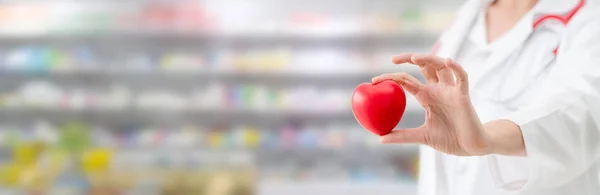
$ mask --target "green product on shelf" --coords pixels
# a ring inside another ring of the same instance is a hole
[[[59,146],[63,149],[67,150],[72,154],[79,156],[83,150],[87,149],[91,145],[91,140],[89,132],[89,127],[82,123],[76,122],[66,124],[60,128],[59,141]]]
[[[280,91],[274,90],[269,90],[268,95],[268,102],[276,106],[277,107],[283,107],[282,96]]]
[[[413,7],[413,8],[406,9],[401,13],[400,17],[402,22],[403,22],[402,26],[404,27],[403,31],[410,31],[419,30],[423,28],[423,24],[421,24],[421,23],[423,16],[422,11],[418,8]]]
[[[418,8],[408,8],[410,9],[406,9],[402,12],[400,17],[406,20],[415,21],[417,21],[421,19],[422,17],[422,13],[420,9]]]
[[[97,12],[99,13],[94,13],[89,16],[89,21],[94,21],[89,23],[94,25],[89,27],[92,33],[104,33],[114,31],[116,31],[115,26],[115,22],[117,21],[113,16],[113,14],[104,12]]]
[[[243,106],[250,106],[254,101],[254,95],[255,90],[254,90],[253,86],[244,86],[242,89],[243,93],[242,91],[243,102]]]
[[[17,143],[18,145],[19,139],[19,134],[16,132],[19,132],[14,130],[10,129],[12,130],[7,130],[7,132],[4,136],[2,141],[2,145],[5,146],[12,148],[12,147],[16,146]]]
[[[60,68],[60,67],[65,65],[65,59],[64,54],[59,51],[54,49],[50,49],[48,52],[47,56],[47,60],[50,67],[50,69],[55,69]]]

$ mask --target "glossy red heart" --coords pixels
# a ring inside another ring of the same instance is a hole
[[[369,131],[380,136],[390,133],[397,125],[400,121],[405,111],[406,105],[406,96],[402,86],[391,80],[387,80],[376,84],[368,83],[363,83],[358,86],[353,93],[352,98],[352,110],[355,117],[359,124]]]

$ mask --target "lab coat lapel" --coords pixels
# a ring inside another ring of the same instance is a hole
[[[473,77],[469,78],[471,83],[470,88],[472,89],[476,87],[484,81],[486,77],[493,73],[507,63],[511,63],[508,61],[510,55],[518,51],[529,37],[534,30],[533,25],[534,20],[542,15],[553,14],[559,15],[566,14],[572,10],[580,0],[540,0],[530,13],[532,17],[524,16],[530,18],[530,21],[520,21],[515,28],[516,32],[509,32],[514,34],[509,35],[500,40],[501,42],[495,43],[493,55],[486,61]]]
[[[482,0],[471,0],[461,9],[459,11],[456,16],[455,21],[448,31],[442,35],[441,42],[441,46],[437,54],[439,56],[445,58],[449,58],[454,59],[456,57],[476,20],[477,15],[481,10],[483,4]]]
[[[493,46],[493,53],[484,64],[481,64],[482,67],[478,68],[478,73],[474,74],[470,79],[470,88],[472,89],[476,87],[489,75],[493,73],[508,61],[509,56],[519,49],[529,36],[532,31],[531,25],[525,25],[530,23],[526,21],[525,23],[517,24],[516,31],[510,32],[511,34],[498,40],[499,42],[495,42]]]

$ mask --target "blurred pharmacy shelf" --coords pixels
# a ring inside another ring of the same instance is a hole
[[[385,182],[361,183],[360,184],[344,182],[320,181],[316,181],[314,182],[295,182],[291,183],[277,182],[263,182],[258,185],[258,195],[279,195],[283,194],[288,195],[307,195],[305,194],[318,195],[342,194],[347,195],[362,195],[375,193],[379,195],[395,195],[399,194],[406,195],[417,195],[416,183],[412,182],[407,182],[403,183],[397,182],[391,182],[383,183]]]
[[[163,35],[175,32],[180,37],[190,34],[195,36],[199,34],[238,35],[251,35],[252,39],[256,39],[255,44],[277,40],[278,36],[288,40],[290,36],[307,35],[313,38],[324,37],[355,37],[376,35],[377,39],[390,35],[397,37],[409,31],[422,38],[424,34],[434,34],[440,31],[451,19],[452,10],[459,5],[459,2],[442,3],[435,1],[424,1],[417,3],[409,1],[330,1],[293,2],[285,1],[224,1],[206,0],[204,1],[131,1],[125,2],[105,1],[85,2],[81,1],[4,3],[1,8],[5,14],[0,16],[0,26],[9,26],[13,28],[2,28],[2,34],[21,36],[27,38],[58,34],[68,35],[89,34],[126,34],[138,32]],[[412,38],[403,40],[421,40]],[[241,17],[245,22],[239,22]],[[344,3],[343,7],[338,5]]]
[[[247,83],[262,84],[277,88],[303,85],[318,86],[319,88],[334,87],[351,87],[363,82],[368,82],[374,77],[386,73],[403,72],[407,72],[422,80],[423,79],[416,66],[404,65],[394,67],[390,64],[390,68],[383,70],[349,70],[313,71],[309,72],[295,71],[195,71],[150,71],[146,72],[124,71],[108,71],[54,72],[42,73],[13,71],[11,72],[0,72],[0,91],[10,89],[14,89],[25,84],[30,81],[47,81],[65,87],[78,87],[97,88],[101,89],[113,84],[119,84],[130,87],[136,91],[140,91],[150,87],[154,89],[168,89],[176,91],[187,91],[194,88],[216,82],[227,84]]]
[[[119,110],[115,111],[86,111],[70,110],[48,109],[0,109],[0,121],[4,123],[15,124],[25,124],[37,120],[48,120],[54,123],[61,123],[74,120],[93,123],[97,123],[115,126],[122,125],[165,125],[188,124],[249,124],[261,126],[268,126],[291,122],[321,124],[334,121],[337,122],[356,123],[353,115],[350,110],[342,112],[328,112],[276,111],[246,111],[240,110],[226,111],[222,110],[214,111],[161,111],[145,110],[123,111]],[[424,116],[423,112],[408,111],[403,118],[402,126],[414,127],[422,124]]]
[[[116,150],[112,153],[117,155],[130,156],[134,154],[142,154],[149,157],[156,158],[163,156],[175,159],[179,158],[183,155],[187,159],[195,161],[195,157],[214,158],[233,156],[237,154],[248,155],[258,161],[260,166],[266,168],[299,162],[310,163],[335,162],[328,164],[338,167],[364,165],[380,165],[391,158],[397,156],[410,157],[416,155],[417,145],[380,145],[378,139],[358,126],[331,125],[306,125],[287,125],[276,128],[271,128],[267,131],[248,125],[241,125],[230,128],[214,126],[193,126],[189,125],[180,127],[148,126],[126,126],[119,129],[107,128],[95,125],[90,127],[89,132],[92,136],[90,141],[95,145]],[[9,149],[17,146],[21,143],[14,141],[35,142],[46,146],[61,145],[61,136],[65,136],[66,125],[53,126],[42,123],[34,126],[29,125],[0,127],[0,149]],[[82,124],[72,122],[70,126]],[[179,155],[180,157],[169,157],[169,155]],[[384,158],[367,158],[365,157],[386,157]]]
[[[110,34],[106,33],[98,34],[65,34],[67,35],[56,34],[24,35],[20,33],[0,33],[0,41],[4,45],[1,47],[28,44],[71,45],[82,43],[101,46],[128,43],[126,47],[143,46],[193,46],[207,48],[240,47],[275,46],[279,45],[306,46],[340,46],[350,47],[354,46],[371,47],[388,47],[401,45],[406,46],[416,46],[429,45],[435,42],[438,37],[438,33],[413,33],[397,32],[399,33],[381,34],[324,35],[299,34],[277,34],[267,35],[263,34],[257,35],[250,35],[246,34],[240,35],[195,35],[168,33],[159,34],[139,33],[126,33]]]
[[[342,194],[416,194],[415,180],[418,151],[417,146],[381,145],[377,138],[358,125],[350,109],[351,92],[357,85],[383,73],[407,72],[423,81],[418,67],[392,64],[389,58],[400,52],[429,52],[441,32],[451,23],[453,13],[463,0],[442,1],[434,0],[308,0],[302,1],[246,0],[0,0],[0,133],[0,194],[72,194],[76,195],[135,194],[154,195],[165,194],[247,195]],[[398,127],[417,127],[424,121],[424,111],[413,97],[408,95],[407,111]]]

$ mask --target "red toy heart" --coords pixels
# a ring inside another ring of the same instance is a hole
[[[406,106],[406,96],[404,91],[400,85],[390,79],[376,84],[368,83],[363,83],[358,86],[353,93],[352,98],[352,110],[357,122],[369,131],[380,136],[390,133],[397,125],[400,121],[404,113]]]

